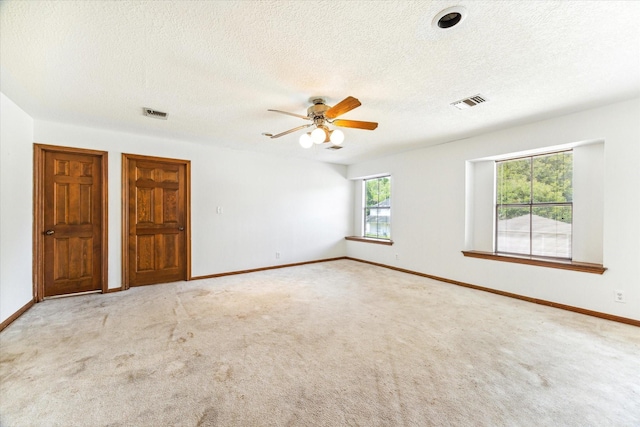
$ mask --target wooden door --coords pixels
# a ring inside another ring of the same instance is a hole
[[[106,153],[87,150],[36,145],[36,191],[34,228],[36,232],[34,262],[34,272],[36,287],[36,300],[61,295],[103,290],[106,286],[106,173]]]
[[[188,161],[125,155],[122,160],[126,175],[126,218],[124,222],[127,229],[127,270],[125,280],[128,286],[135,286],[169,282],[187,279],[188,205]]]

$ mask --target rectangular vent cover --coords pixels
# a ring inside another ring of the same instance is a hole
[[[159,119],[163,120],[167,120],[168,114],[168,113],[155,110],[150,108],[145,107],[143,108],[144,112],[144,115],[150,117]]]
[[[465,109],[470,108],[479,104],[487,101],[487,99],[482,96],[478,94],[467,98],[462,100],[457,101],[451,104],[455,107],[461,110]]]
[[[332,145],[332,146],[325,148],[328,150],[338,150],[343,148],[342,146]]]

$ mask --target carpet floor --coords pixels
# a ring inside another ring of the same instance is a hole
[[[640,426],[640,328],[521,301],[348,260],[339,260],[234,276],[133,288],[129,291],[50,300],[38,304],[0,333],[0,424],[4,426],[561,426]]]

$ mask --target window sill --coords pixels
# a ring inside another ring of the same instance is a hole
[[[489,252],[473,251],[462,251],[464,256],[485,259],[538,266],[545,267],[569,270],[602,275],[607,269],[600,264],[587,263],[571,261],[551,260],[524,256],[522,257],[498,254]]]
[[[388,240],[371,238],[356,236],[346,236],[345,239],[347,240],[363,242],[368,243],[378,244],[385,245],[389,245],[389,246],[393,245],[393,241],[392,240]]]

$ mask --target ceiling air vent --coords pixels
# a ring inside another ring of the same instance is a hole
[[[163,120],[167,120],[168,114],[168,113],[155,110],[145,107],[143,108],[144,112],[144,115],[150,117]]]
[[[484,97],[478,94],[462,100],[457,101],[451,104],[458,109],[463,110],[477,105],[483,103],[487,101]]]
[[[343,148],[342,146],[334,145],[331,146],[326,148],[328,150],[338,150]]]

